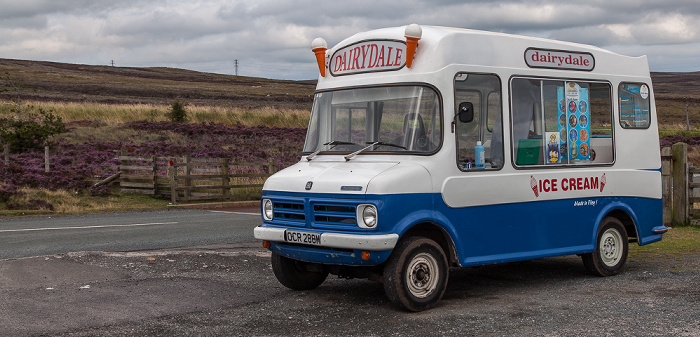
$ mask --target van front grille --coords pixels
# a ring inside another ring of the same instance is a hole
[[[280,220],[284,220],[298,222],[305,222],[306,219],[305,214],[304,202],[280,201],[274,202],[274,218]]]
[[[318,203],[313,205],[313,215],[314,223],[318,225],[329,225],[352,226],[356,226],[357,222],[356,217],[356,207],[353,205],[342,205],[334,204]]]

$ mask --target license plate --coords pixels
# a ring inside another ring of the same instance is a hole
[[[303,244],[312,245],[321,245],[321,233],[299,232],[301,231],[285,230],[285,241],[287,242]]]

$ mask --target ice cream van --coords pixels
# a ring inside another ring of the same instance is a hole
[[[344,278],[366,278],[382,282],[388,298],[399,307],[411,311],[425,310],[437,304],[446,290],[449,269],[565,255],[581,255],[586,270],[605,277],[619,273],[626,263],[629,242],[644,245],[659,241],[667,230],[662,221],[662,179],[654,95],[646,57],[627,57],[593,46],[499,33],[411,24],[407,26],[374,30],[353,35],[329,49],[321,37],[311,42],[320,73],[301,161],[271,176],[264,184],[261,203],[262,223],[253,233],[270,252],[274,276],[286,287],[298,290],[316,289],[331,274]]]

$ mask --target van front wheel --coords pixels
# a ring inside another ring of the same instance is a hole
[[[439,245],[430,239],[419,237],[413,237],[402,241],[395,247],[394,251],[385,265],[383,279],[386,296],[396,305],[409,311],[421,311],[433,307],[442,297],[446,288],[449,270],[445,253]]]
[[[597,236],[595,252],[591,253],[583,254],[582,258],[584,265],[589,272],[595,275],[602,276],[611,276],[619,273],[625,265],[628,253],[628,236],[623,225],[618,219],[611,217],[607,217],[602,222]]]
[[[328,271],[322,265],[304,262],[290,259],[273,252],[271,258],[272,267],[274,274],[280,283],[286,287],[295,290],[307,290],[314,289],[323,283],[327,277]]]

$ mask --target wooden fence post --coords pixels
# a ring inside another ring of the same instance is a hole
[[[185,180],[184,184],[185,188],[184,193],[184,199],[187,200],[191,197],[191,177],[190,179],[191,171],[191,156],[187,154],[184,158],[185,164],[184,175],[185,173]]]
[[[156,156],[152,156],[152,176],[153,188],[154,196],[159,194],[158,193],[158,178],[157,173],[158,175],[157,157]]]
[[[122,171],[122,175],[126,175],[127,174],[125,170],[122,170],[122,167],[127,166],[127,161],[125,160],[120,160],[120,165],[119,163],[120,171],[121,173]],[[122,147],[120,152],[121,152],[120,158],[121,157],[125,157],[128,155],[128,151],[126,148]],[[121,184],[121,179],[120,182]]]
[[[169,168],[170,174],[170,183],[171,197],[171,201],[172,205],[177,204],[178,191],[177,193],[177,166],[174,164],[178,161],[174,158],[172,158],[171,164]]]
[[[672,206],[672,186],[671,163],[672,158],[671,153],[671,147],[664,147],[661,151],[662,161],[661,172],[662,170],[662,175],[663,217],[663,224],[671,224],[673,219]]]
[[[228,198],[229,192],[228,184],[229,186],[230,184],[229,169],[229,159],[227,158],[222,158],[221,161],[222,186],[222,194],[224,198]]]
[[[273,158],[268,158],[268,171],[269,175],[275,174],[274,173],[274,171],[275,167]]]
[[[673,178],[672,194],[673,198],[672,203],[673,215],[672,220],[674,224],[689,224],[689,194],[688,189],[689,183],[688,179],[687,144],[683,143],[677,143],[672,146],[673,165],[672,174]]]
[[[50,172],[50,150],[48,145],[45,145],[44,150],[45,172]]]
[[[700,188],[700,182],[696,182],[694,177],[695,173],[700,173],[700,169],[694,167],[693,163],[689,162],[688,167],[688,179],[689,183],[688,194],[688,218],[689,224],[694,224],[692,219],[698,212],[695,208],[695,202],[700,201],[700,198],[697,197],[700,191],[696,191],[696,188]]]

